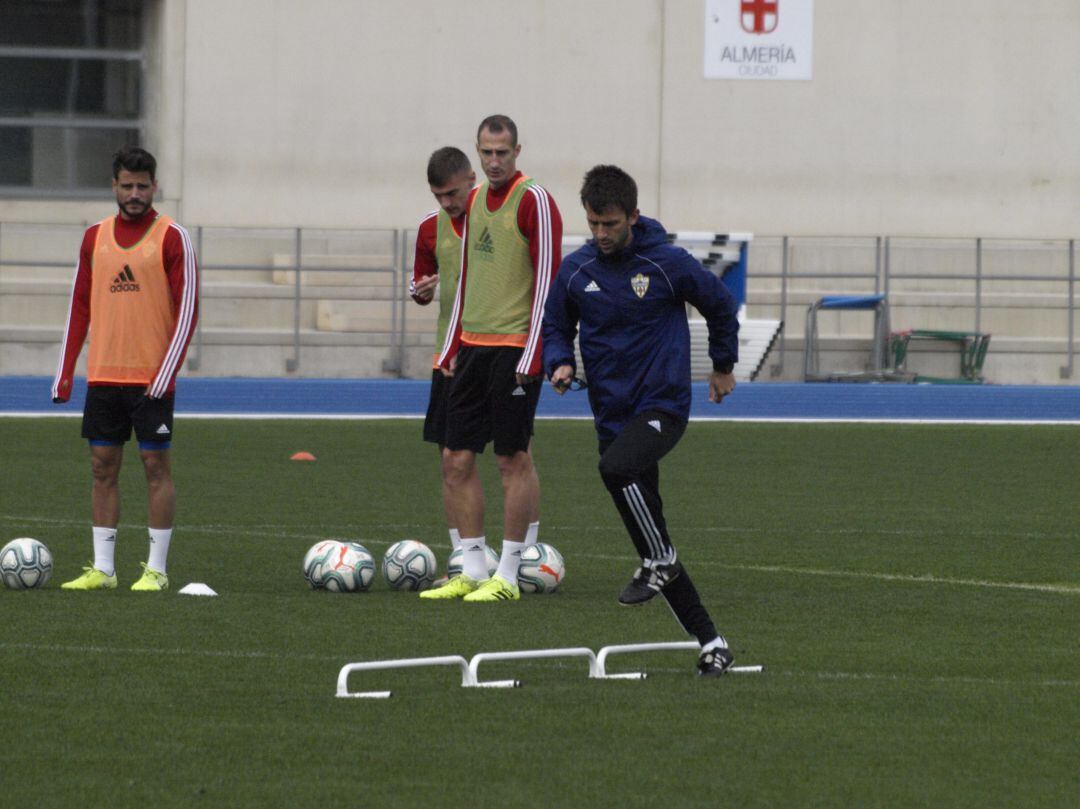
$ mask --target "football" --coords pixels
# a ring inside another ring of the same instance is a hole
[[[52,556],[47,547],[38,540],[30,538],[16,538],[7,543],[0,551],[0,574],[5,585],[10,589],[18,590],[39,588],[44,586],[50,578],[52,570]]]
[[[430,587],[436,575],[437,565],[434,555],[428,546],[416,540],[406,539],[395,543],[388,548],[382,562],[382,570],[385,580],[392,589],[401,590],[421,591]]]
[[[463,552],[460,548],[453,551],[448,558],[447,567],[447,575],[449,579],[461,573],[463,568],[462,561]],[[498,568],[499,562],[499,556],[491,546],[486,546],[486,556],[488,575],[494,575]]]
[[[324,564],[336,554],[342,543],[335,540],[323,540],[310,547],[305,555],[302,564],[302,571],[305,578],[313,589],[319,589],[323,587],[323,576]]]
[[[545,543],[537,543],[522,549],[521,560],[518,572],[518,583],[522,592],[537,593],[551,593],[556,591],[562,583],[565,573],[565,565],[562,555],[553,547]]]
[[[375,568],[373,557],[361,543],[343,541],[338,543],[338,547],[322,562],[320,572],[321,586],[331,592],[362,592],[368,590],[374,577]]]

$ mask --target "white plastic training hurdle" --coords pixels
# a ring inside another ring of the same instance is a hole
[[[606,666],[608,657],[615,654],[684,650],[699,651],[699,645],[691,641],[612,645],[603,647],[596,653],[586,647],[575,647],[510,651],[482,652],[475,655],[467,662],[463,656],[453,655],[348,663],[338,672],[336,696],[340,698],[390,698],[393,691],[364,691],[350,692],[347,683],[349,675],[354,672],[406,668],[441,666],[457,666],[462,673],[461,687],[496,688],[516,688],[522,684],[518,679],[480,681],[478,669],[481,663],[488,662],[567,657],[584,657],[588,663],[588,678],[595,679],[643,680],[648,676],[644,672],[607,673]],[[762,665],[732,667],[728,673],[759,673],[764,670]]]
[[[687,650],[701,651],[698,643],[694,641],[680,641],[678,642],[664,642],[637,644],[612,645],[601,648],[597,655],[598,677],[605,679],[621,678],[626,679],[645,679],[648,675],[644,672],[633,672],[622,674],[610,674],[606,672],[607,658],[614,654],[634,653],[654,651]],[[763,671],[763,665],[752,665],[750,666],[734,666],[728,669],[728,673],[759,673]]]
[[[462,676],[462,688],[474,685],[475,681],[465,658],[459,655],[442,656],[348,663],[339,671],[336,696],[340,698],[390,698],[393,692],[387,691],[349,692],[347,686],[347,679],[350,672],[388,669],[439,666],[459,666]]]
[[[478,668],[481,663],[487,661],[500,661],[565,657],[585,657],[588,662],[588,676],[592,679],[642,679],[640,673],[609,675],[605,674],[596,654],[592,650],[585,647],[562,648],[478,653],[470,660],[469,667],[474,679],[474,684],[478,686],[505,687],[504,683],[511,682],[520,686],[520,681],[495,681],[483,682],[479,680]]]

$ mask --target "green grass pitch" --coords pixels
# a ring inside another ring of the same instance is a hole
[[[122,476],[123,510],[117,552],[121,590],[71,594],[58,589],[90,559],[88,455],[75,420],[1,418],[0,540],[29,534],[46,542],[55,557],[53,578],[41,592],[0,591],[0,806],[773,806],[1076,806],[1080,786],[1080,429],[1057,427],[694,423],[661,470],[671,535],[740,664],[764,663],[765,673],[702,681],[693,676],[693,652],[616,657],[612,668],[649,670],[645,682],[588,681],[583,660],[486,664],[483,677],[519,677],[525,687],[511,691],[461,689],[456,669],[431,669],[353,675],[351,688],[394,688],[390,701],[335,700],[335,674],[347,661],[684,639],[662,602],[625,610],[614,599],[637,563],[597,472],[594,436],[587,422],[539,422],[534,444],[542,485],[542,537],[566,556],[568,573],[561,593],[497,605],[432,604],[388,589],[380,578],[366,595],[310,591],[299,572],[304,550],[323,537],[363,541],[378,559],[397,538],[416,537],[447,556],[435,448],[420,441],[418,421],[206,421],[179,418],[173,457],[179,504],[169,570],[174,591],[158,596],[128,592],[145,557],[145,485],[132,448]],[[490,454],[481,458],[489,507],[488,540],[501,539],[498,483]],[[195,580],[218,590],[218,598],[183,597],[174,590]],[[298,449],[315,453],[316,463],[289,462]]]

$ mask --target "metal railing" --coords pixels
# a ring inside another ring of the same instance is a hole
[[[197,226],[190,229],[200,261],[201,315],[186,362],[189,370],[205,370],[208,344],[259,343],[286,348],[283,371],[293,375],[305,371],[304,352],[311,347],[345,347],[363,342],[348,336],[349,329],[362,330],[385,351],[381,367],[384,374],[405,375],[407,346],[434,347],[434,326],[418,333],[415,318],[433,314],[411,305],[407,295],[414,231],[406,228],[376,231],[297,228],[228,228]],[[884,293],[891,298],[895,326],[907,326],[895,316],[898,311],[917,317],[945,308],[955,317],[972,319],[955,327],[982,331],[993,320],[995,339],[1045,337],[1046,331],[1002,331],[1003,314],[1050,311],[1062,316],[1033,318],[1053,326],[1052,345],[1033,349],[1062,356],[1060,379],[1074,378],[1076,333],[1076,240],[948,239],[756,236],[749,257],[747,301],[752,318],[768,314],[786,322],[785,332],[795,333],[809,303],[826,294]],[[0,223],[0,295],[67,296],[81,226]],[[366,301],[372,325],[354,323],[343,331],[319,327],[318,312],[344,301]],[[36,341],[61,338],[64,314],[49,314],[26,330],[37,329]],[[779,376],[789,344],[783,332],[774,350],[773,374]],[[19,340],[18,328],[7,328],[9,340]],[[4,311],[25,308],[9,304]]]
[[[973,319],[956,327],[984,331],[989,313],[1060,312],[1063,320],[1054,327],[1065,363],[1059,367],[1059,378],[1072,379],[1075,371],[1076,341],[1076,239],[1036,240],[976,238],[968,239],[917,239],[885,236],[856,239],[782,236],[755,238],[749,262],[748,308],[752,311],[772,310],[788,325],[799,321],[812,301],[827,294],[883,294],[900,302],[900,309],[949,309]],[[776,347],[778,357],[772,372],[775,377],[782,372],[789,341],[783,332]],[[1047,337],[1046,332],[996,330],[995,339]],[[909,253],[905,265],[897,267],[897,252]],[[1025,285],[1031,289],[997,291],[997,287]],[[853,260],[843,256],[856,246],[861,255]],[[799,260],[806,251],[826,259]],[[987,269],[988,257],[995,257],[995,269]],[[1026,252],[1023,258],[996,255]],[[795,329],[785,328],[785,332],[800,333]]]
[[[200,300],[203,313],[217,300],[268,300],[268,284],[255,284],[246,292],[235,287],[228,290],[228,296],[208,296],[204,294],[208,274],[250,272],[273,273],[269,289],[290,289],[291,321],[288,328],[292,355],[285,360],[286,373],[298,373],[302,366],[302,349],[310,340],[305,339],[303,303],[307,301],[370,301],[370,293],[360,286],[350,290],[352,284],[365,276],[389,276],[391,295],[383,299],[389,320],[388,332],[391,337],[390,357],[383,363],[383,372],[401,375],[403,368],[407,288],[405,247],[409,233],[401,230],[375,231],[348,231],[289,229],[289,245],[279,244],[276,250],[267,248],[267,261],[258,262],[207,260],[214,253],[206,250],[206,234],[243,234],[245,230],[236,228],[225,229],[195,226],[193,236],[200,261]],[[362,266],[364,255],[342,256],[344,263],[329,264],[327,252],[309,252],[308,244],[348,239],[359,234],[369,235],[382,232],[391,253],[383,266]],[[203,363],[207,317],[200,317],[188,354],[187,368],[198,371]],[[305,277],[317,274],[342,276],[341,284],[305,283]],[[289,255],[289,262],[280,261],[284,255]]]

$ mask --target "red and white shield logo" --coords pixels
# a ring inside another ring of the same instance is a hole
[[[765,34],[772,33],[778,25],[778,10],[779,0],[741,0],[740,24],[744,31],[751,34]]]

